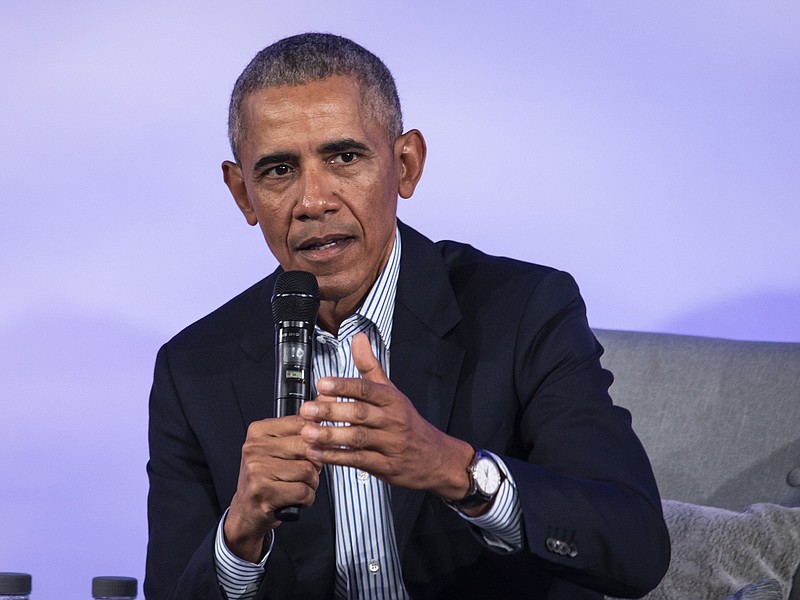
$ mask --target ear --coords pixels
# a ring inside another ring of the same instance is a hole
[[[224,180],[234,199],[237,205],[245,217],[248,223],[252,226],[258,223],[257,217],[252,204],[248,196],[241,168],[238,164],[230,161],[224,161],[221,166]]]
[[[395,144],[395,155],[400,164],[400,175],[398,185],[398,193],[403,198],[410,198],[413,194],[416,186],[422,175],[427,151],[425,140],[419,130],[412,129],[399,137]]]

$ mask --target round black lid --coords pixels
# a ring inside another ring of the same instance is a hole
[[[93,598],[106,598],[110,597],[125,598],[135,598],[137,595],[137,579],[129,577],[103,576],[99,577],[94,577],[92,581],[92,594]]]
[[[4,572],[0,574],[0,594],[7,595],[23,595],[30,594],[32,587],[32,578],[30,574],[18,573],[12,573]]]

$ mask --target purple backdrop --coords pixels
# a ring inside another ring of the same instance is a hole
[[[421,128],[430,145],[426,174],[413,199],[401,203],[400,216],[433,238],[459,238],[492,252],[557,266],[573,273],[582,287],[594,326],[769,340],[800,340],[800,4],[794,2],[678,1],[656,6],[637,2],[487,3],[410,1],[399,4],[305,1],[281,5],[256,1],[115,3],[82,0],[5,3],[0,10],[0,117],[2,124],[0,232],[0,410],[0,569],[32,572],[35,598],[89,599],[89,580],[99,574],[144,575],[147,399],[155,351],[170,336],[270,271],[275,266],[257,230],[247,228],[222,183],[219,163],[228,156],[225,128],[228,93],[236,76],[257,50],[279,37],[306,30],[334,31],[354,38],[383,57],[396,74],[409,127]]]

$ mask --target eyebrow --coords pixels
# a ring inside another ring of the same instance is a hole
[[[351,138],[345,138],[323,144],[317,149],[320,154],[324,154],[339,153],[356,150],[364,152],[370,152],[370,148],[366,145]]]

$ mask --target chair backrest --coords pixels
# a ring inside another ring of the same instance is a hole
[[[666,334],[595,329],[595,334],[606,350],[601,363],[616,376],[610,391],[614,402],[632,411],[634,428],[648,452],[663,498],[738,510],[756,502],[768,502],[790,506],[800,506],[800,343],[752,342]]]

